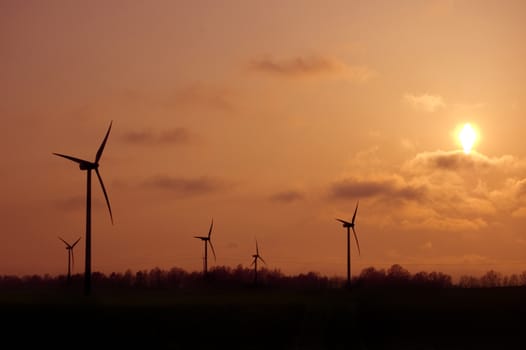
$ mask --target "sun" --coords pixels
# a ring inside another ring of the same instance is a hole
[[[465,154],[469,154],[471,151],[475,142],[477,139],[477,134],[474,128],[468,123],[466,123],[461,130],[458,135],[458,136],[463,147],[464,151]]]

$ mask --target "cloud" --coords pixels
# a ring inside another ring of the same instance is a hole
[[[289,78],[300,78],[318,76],[332,76],[358,82],[365,82],[374,77],[377,73],[371,69],[365,66],[361,66],[349,65],[335,59],[321,56],[310,56],[300,57],[279,60],[268,57],[262,57],[257,59],[253,59],[249,64],[249,68],[253,71]]]
[[[191,138],[191,133],[185,128],[179,127],[174,129],[158,132],[154,132],[147,130],[136,132],[129,132],[124,135],[124,140],[129,143],[138,144],[184,144],[189,142]]]
[[[466,233],[504,225],[506,217],[521,217],[526,216],[526,193],[525,161],[510,155],[488,156],[474,151],[468,155],[459,150],[424,152],[416,154],[396,168],[390,167],[377,148],[369,151],[357,152],[351,161],[352,173],[348,172],[338,180],[328,184],[329,198],[358,200],[366,198],[370,210],[386,213],[375,221],[375,225],[383,228],[396,226],[415,231],[432,230]]]
[[[526,179],[518,179],[520,180],[509,179],[508,183],[512,186],[511,187],[516,195],[517,198],[520,198],[526,195]]]
[[[285,203],[289,203],[303,200],[305,198],[304,194],[298,191],[291,190],[289,191],[285,191],[277,193],[271,196],[270,199],[273,201]]]
[[[370,179],[349,178],[333,183],[330,189],[330,195],[332,198],[345,199],[353,199],[373,197],[386,197],[392,199],[414,200],[418,201],[424,198],[426,190],[424,186],[415,186],[408,184],[400,177],[394,177],[375,179]]]
[[[178,89],[175,93],[170,104],[174,103],[176,107],[199,108],[204,108],[230,112],[235,109],[232,101],[234,96],[232,91],[226,88],[197,83]]]
[[[148,180],[144,183],[146,186],[168,191],[183,196],[192,196],[205,195],[219,192],[229,187],[229,185],[224,181],[218,178],[207,177],[189,178],[175,177],[159,175]]]
[[[479,218],[457,218],[444,215],[439,214],[434,216],[426,218],[423,222],[414,222],[411,224],[405,225],[414,229],[420,229],[431,228],[436,230],[447,231],[470,230],[479,230],[488,226],[488,224],[485,219]]]
[[[443,151],[439,150],[432,152],[425,152],[417,154],[415,158],[405,164],[405,169],[422,170],[426,171],[433,170],[447,170],[452,171],[467,170],[471,170],[498,169],[505,170],[517,166],[518,162],[513,156],[507,155],[491,158],[475,151],[468,154],[458,150],[452,151]]]
[[[415,109],[419,111],[423,111],[431,113],[437,111],[438,109],[446,107],[446,105],[442,97],[438,95],[434,95],[424,94],[419,96],[411,94],[406,94],[403,96],[403,100],[411,105]]]

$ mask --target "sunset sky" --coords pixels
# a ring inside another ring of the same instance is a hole
[[[526,1],[0,1],[0,114],[2,127],[0,274],[63,274],[67,267],[67,251],[57,235],[69,241],[83,237],[75,249],[75,274],[84,272],[85,197],[86,175],[76,164],[52,155],[56,151],[92,161],[109,125],[114,122],[100,166],[116,221],[112,226],[99,184],[93,179],[92,269],[103,272],[178,267],[191,271],[201,271],[203,246],[193,235],[205,235],[213,217],[212,241],[218,257],[208,265],[249,266],[257,238],[266,266],[290,274],[313,271],[332,276],[346,276],[346,232],[334,218],[351,219],[357,200],[361,201],[355,224],[362,252],[359,257],[352,241],[352,274],[366,267],[385,268],[397,263],[412,271],[440,271],[453,275],[480,274],[492,268],[505,274],[526,271]],[[477,139],[471,153],[464,153],[458,135],[465,122],[476,130]]]

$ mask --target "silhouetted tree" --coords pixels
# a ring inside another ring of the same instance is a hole
[[[452,277],[449,275],[445,274],[441,272],[434,272],[434,271],[428,274],[428,284],[436,288],[444,288],[451,287],[453,286]]]
[[[165,276],[167,285],[171,288],[179,288],[183,286],[184,286],[186,272],[180,268],[172,267]]]
[[[506,282],[503,282],[503,285],[511,287],[515,287],[520,285],[519,277],[517,274],[513,274],[509,276],[507,276]]]
[[[389,284],[395,286],[408,285],[411,278],[411,276],[410,272],[398,264],[393,264],[387,271],[387,279]]]
[[[386,281],[386,273],[384,269],[377,270],[373,267],[369,267],[362,270],[359,276],[357,283],[360,286],[374,287],[377,286],[385,285]]]
[[[151,269],[148,275],[148,285],[152,287],[158,288],[162,288],[164,286],[164,282],[165,278],[163,278],[163,272],[160,268],[156,267],[152,269]]]
[[[147,272],[145,271],[137,271],[135,275],[135,279],[134,284],[135,287],[144,288],[148,286],[147,279]]]
[[[464,275],[460,276],[460,277],[458,285],[462,288],[477,288],[481,286],[480,280],[476,277],[474,276]]]
[[[502,284],[502,274],[499,273],[493,270],[491,270],[487,272],[480,278],[480,283],[482,287],[491,287],[489,288],[496,287],[500,287]]]

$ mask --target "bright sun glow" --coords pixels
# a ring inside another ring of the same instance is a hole
[[[463,127],[459,134],[459,138],[463,147],[464,151],[465,154],[469,154],[476,140],[477,136],[475,131],[472,126],[468,123],[463,126]]]

